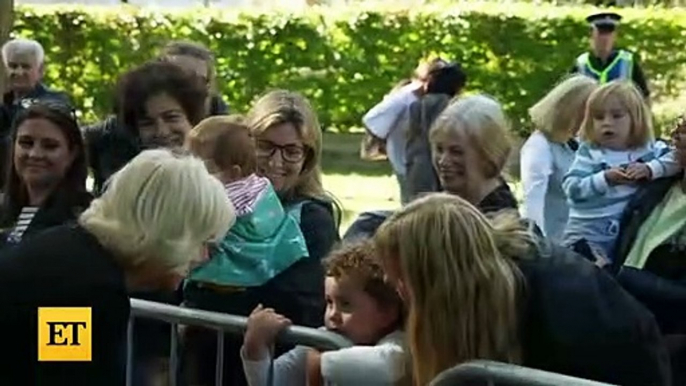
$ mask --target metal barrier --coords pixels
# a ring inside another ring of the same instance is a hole
[[[131,299],[131,316],[129,323],[127,338],[127,359],[126,386],[133,386],[133,336],[135,328],[134,319],[139,318],[150,319],[169,323],[172,327],[170,357],[170,386],[177,386],[178,352],[178,325],[184,325],[202,327],[217,331],[217,355],[215,367],[215,384],[221,386],[223,381],[223,362],[224,334],[243,335],[247,326],[247,321],[246,317],[181,307],[172,305],[137,299]],[[285,329],[277,338],[280,343],[307,346],[322,350],[335,350],[352,346],[352,342],[337,334],[317,329],[297,326],[292,326]]]
[[[473,361],[456,366],[441,373],[431,382],[430,386],[454,386],[482,384],[492,386],[613,386],[608,384],[530,368],[491,361]]]

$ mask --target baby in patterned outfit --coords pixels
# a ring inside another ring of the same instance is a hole
[[[186,148],[205,162],[209,171],[225,184],[227,194],[234,206],[237,214],[237,221],[221,242],[211,248],[208,262],[192,271],[188,280],[203,286],[218,288],[240,288],[261,286],[297,261],[308,256],[306,244],[297,218],[284,210],[272,185],[267,178],[256,175],[257,161],[255,141],[241,116],[213,116],[202,121],[187,135]]]

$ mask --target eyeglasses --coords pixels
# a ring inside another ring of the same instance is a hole
[[[271,159],[278,150],[283,160],[290,163],[297,163],[301,161],[305,158],[307,151],[304,146],[296,145],[277,145],[268,141],[257,141],[257,156],[261,158]]]

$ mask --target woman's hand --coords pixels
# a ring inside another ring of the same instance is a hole
[[[263,359],[267,356],[269,347],[272,345],[277,334],[285,328],[292,324],[290,320],[284,316],[277,313],[271,308],[264,308],[260,303],[252,312],[248,319],[247,328],[244,339],[244,354],[246,359],[254,361]]]
[[[652,173],[650,169],[646,164],[642,163],[633,163],[628,165],[625,171],[627,178],[634,181],[649,180],[652,178]]]

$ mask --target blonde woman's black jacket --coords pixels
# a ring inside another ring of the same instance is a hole
[[[686,245],[672,246],[659,246],[652,251],[644,268],[640,270],[623,265],[637,238],[640,228],[654,210],[664,199],[671,187],[680,182],[681,176],[655,180],[643,187],[628,204],[620,224],[620,234],[616,245],[617,253],[617,259],[614,263],[613,270],[616,274],[619,282],[654,313],[662,330],[666,334],[686,334],[686,261],[684,257],[686,253]]]
[[[654,316],[638,301],[621,287],[610,274],[569,249],[554,244],[542,238],[538,238],[538,245],[529,256],[523,256],[515,261],[525,278],[521,301],[521,340],[524,366],[625,386],[671,385],[670,359]],[[378,211],[365,214],[354,223],[344,239],[373,236],[376,230],[390,213]]]

